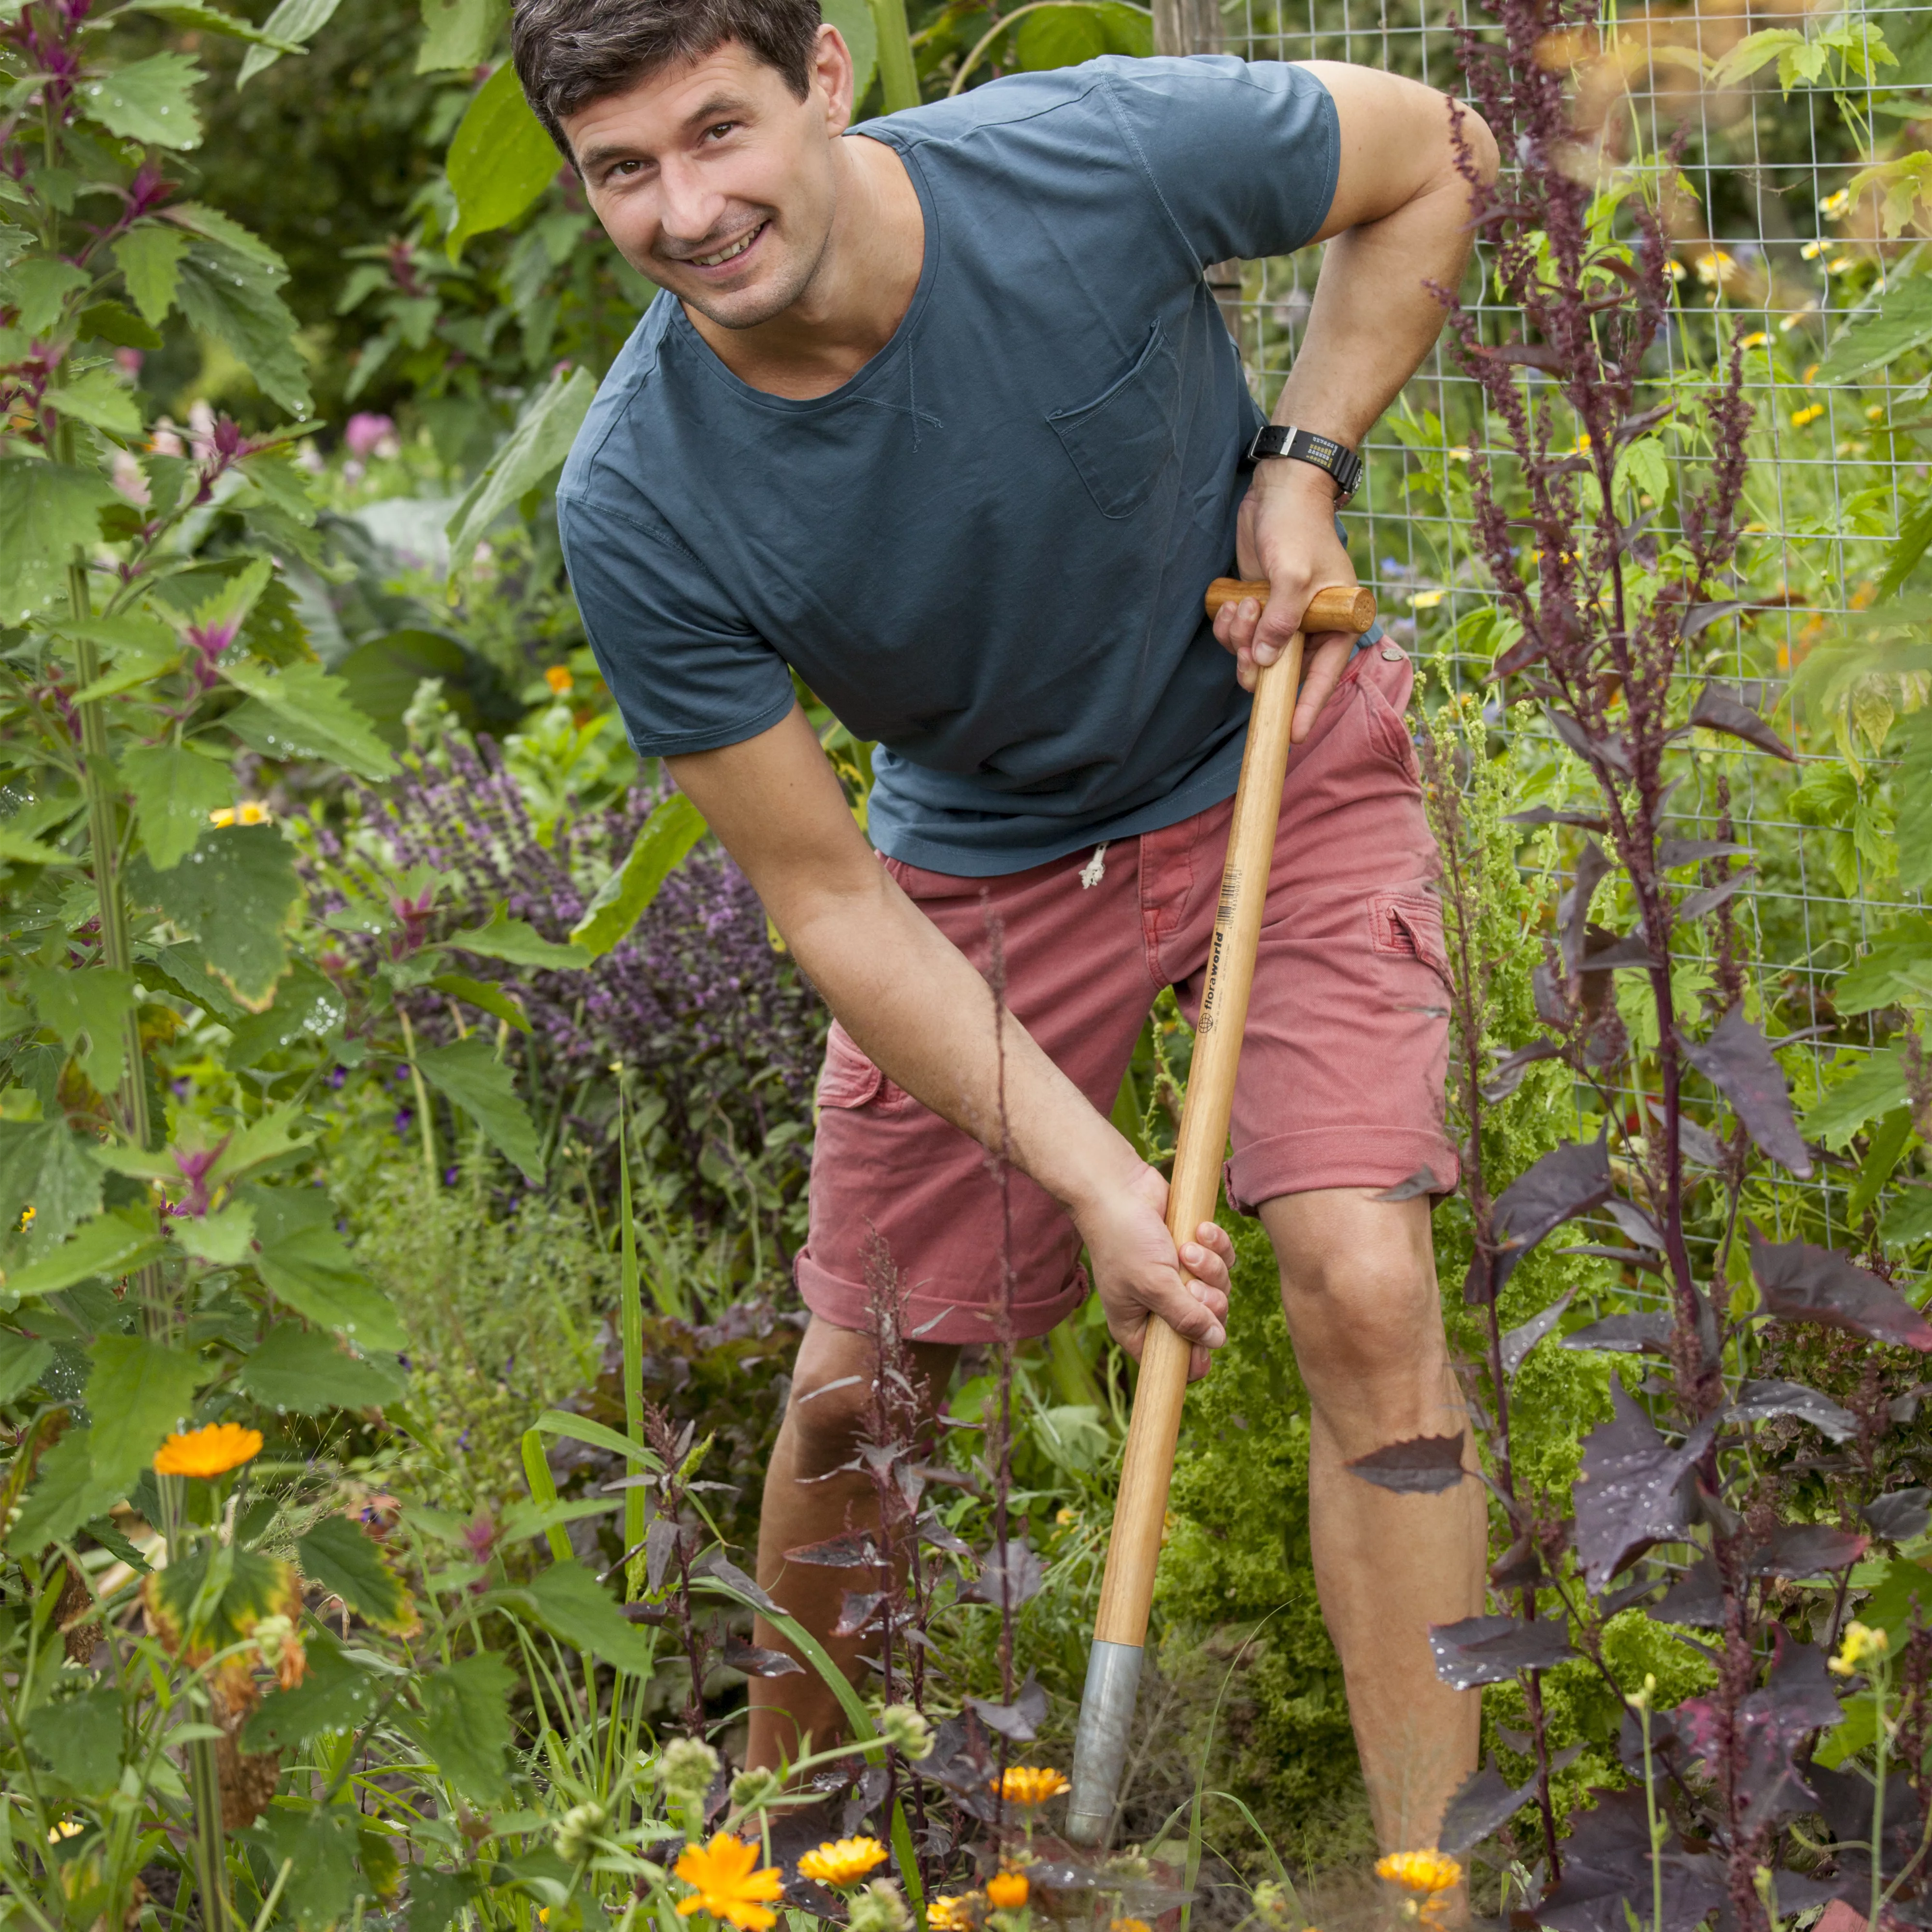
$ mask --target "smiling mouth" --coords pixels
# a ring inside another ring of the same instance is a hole
[[[692,266],[708,268],[721,266],[742,255],[763,233],[767,224],[761,223],[740,240],[713,254],[686,258]]]

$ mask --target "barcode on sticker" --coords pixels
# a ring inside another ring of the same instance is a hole
[[[1241,874],[1240,868],[1230,866],[1225,871],[1220,898],[1217,916],[1220,920],[1226,920],[1232,916],[1240,893]]]

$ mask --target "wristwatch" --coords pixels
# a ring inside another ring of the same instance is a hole
[[[1352,497],[1359,484],[1364,466],[1358,452],[1315,432],[1270,423],[1257,431],[1244,452],[1241,466],[1251,469],[1262,458],[1288,458],[1307,463],[1328,472],[1338,485],[1338,502]]]

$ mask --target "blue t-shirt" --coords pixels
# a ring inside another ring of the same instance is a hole
[[[972,877],[1003,874],[1180,820],[1232,794],[1250,706],[1202,613],[1205,585],[1233,567],[1240,448],[1262,419],[1201,272],[1211,262],[1289,253],[1317,232],[1331,203],[1340,146],[1333,100],[1307,70],[1286,64],[1199,57],[1100,59],[1075,69],[1016,76],[864,126],[902,155],[924,212],[924,258],[915,295],[889,344],[841,388],[810,400],[763,394],[729,371],[668,295],[654,302],[607,376],[566,465],[556,500],[565,556],[590,642],[639,753],[659,756],[712,749],[756,736],[786,715],[797,674],[856,736],[877,740],[868,830],[881,850],[920,867]]]

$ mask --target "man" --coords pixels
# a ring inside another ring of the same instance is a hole
[[[1005,80],[853,130],[850,56],[812,0],[521,0],[512,33],[519,76],[619,250],[663,290],[604,382],[558,491],[565,552],[590,637],[639,753],[660,757],[740,865],[832,1012],[800,1288],[812,1312],[764,1498],[759,1577],[844,1663],[858,1646],[830,1639],[844,1580],[783,1556],[863,1518],[868,1486],[847,1474],[869,1378],[868,1244],[881,1239],[904,1282],[928,1400],[942,1396],[959,1345],[989,1336],[1001,1277],[1002,1220],[981,1146],[1005,1141],[1012,1160],[1012,1329],[1040,1336],[1083,1298],[1082,1245],[1114,1336],[1132,1354],[1156,1315],[1193,1342],[1197,1375],[1223,1340],[1230,1244],[1210,1224],[1177,1253],[1162,1221],[1166,1186],[1107,1118],[1147,1007],[1164,984],[1198,999],[1255,670],[1279,656],[1315,590],[1354,580],[1335,523],[1337,476],[1294,452],[1241,460],[1262,422],[1201,274],[1204,264],[1329,242],[1307,333],[1276,417],[1352,451],[1428,351],[1467,254],[1467,198],[1443,97],[1391,75],[1334,64],[1115,60]],[[1425,1166],[1447,1187],[1456,1161],[1442,1129],[1442,932],[1413,752],[1401,719],[1412,673],[1394,644],[1312,639],[1234,1120],[1229,1191],[1268,1227],[1312,1414],[1311,1526],[1317,1585],[1340,1655],[1378,1832],[1391,1849],[1432,1843],[1444,1800],[1475,1761],[1476,1706],[1436,1682],[1425,1628],[1480,1608],[1484,1515],[1473,1480],[1440,1498],[1394,1497],[1347,1475],[1346,1461],[1396,1439],[1461,1427],[1436,1295],[1426,1200],[1373,1198]],[[839,1730],[830,1694],[797,1676],[752,1686],[752,1763]],[[794,696],[794,671],[860,736],[878,741],[866,843]],[[1203,623],[1205,584],[1234,565],[1273,593]],[[1003,934],[1004,1034],[982,976],[989,914]],[[1472,152],[1494,166],[1488,130],[1465,115]]]

